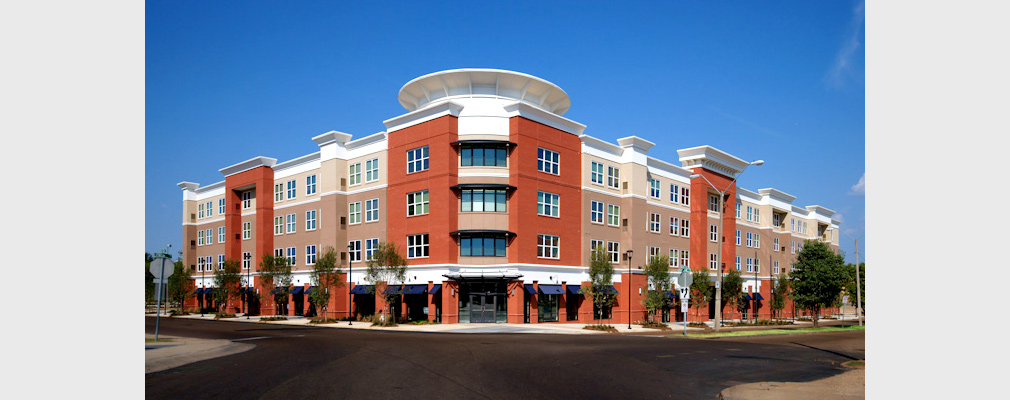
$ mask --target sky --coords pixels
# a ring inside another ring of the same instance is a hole
[[[319,150],[311,137],[334,130],[362,137],[385,130],[382,121],[407,112],[397,101],[398,90],[411,79],[438,71],[462,68],[489,68],[511,70],[536,76],[560,86],[571,98],[571,107],[564,117],[586,125],[585,134],[610,142],[633,134],[655,143],[648,155],[679,165],[676,150],[708,144],[747,161],[761,159],[766,163],[748,168],[738,182],[745,189],[775,188],[796,197],[796,206],[820,205],[835,211],[844,233],[840,246],[848,262],[855,262],[854,237],[860,240],[859,259],[865,262],[865,117],[864,4],[852,1],[698,2],[404,2],[366,2],[148,1],[145,12],[145,131],[144,142],[145,251],[181,248],[182,193],[177,184],[186,180],[204,186],[224,180],[220,169],[260,155],[283,162]]]

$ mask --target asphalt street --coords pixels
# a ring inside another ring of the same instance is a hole
[[[462,334],[339,330],[307,326],[291,327],[230,322],[162,318],[160,334],[196,338],[235,340],[257,346],[251,350],[145,375],[147,399],[258,398],[268,399],[315,398],[560,398],[716,398],[722,389],[739,384],[764,381],[807,382],[843,373],[842,362],[865,358],[864,331],[718,339],[692,339],[677,337],[621,335]],[[146,332],[154,333],[154,318],[146,318]]]

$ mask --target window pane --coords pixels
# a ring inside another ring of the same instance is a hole
[[[506,149],[504,148],[499,148],[495,150],[496,157],[496,161],[495,165],[501,167],[505,167],[507,158],[506,155]]]
[[[506,256],[506,238],[495,238],[495,256],[503,257]]]
[[[461,156],[462,160],[461,165],[464,166],[472,166],[472,149],[470,148],[463,148],[461,152]]]
[[[496,210],[498,212],[506,212],[506,192],[503,190],[501,190],[496,192],[496,201],[497,205]]]
[[[487,190],[484,197],[484,210],[488,212],[495,212],[495,191]]]
[[[468,212],[472,211],[472,192],[465,189],[462,193],[461,203],[462,205],[461,211]]]
[[[484,205],[483,200],[484,196],[482,190],[473,190],[473,212],[484,212]]]
[[[460,255],[463,256],[471,256],[471,239],[469,238],[461,238],[460,246],[461,250]]]

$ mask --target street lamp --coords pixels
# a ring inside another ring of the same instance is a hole
[[[853,239],[855,243],[855,247],[856,261],[855,265],[856,275],[857,297],[857,315],[859,327],[863,325],[861,302],[861,287],[859,265],[858,239],[839,229],[838,231]]]
[[[631,330],[631,303],[632,305],[631,296],[632,291],[631,286],[631,274],[632,272],[631,267],[631,263],[633,252],[630,248],[626,253],[628,260],[628,283],[627,287],[628,299],[628,310],[629,314],[628,321],[628,329]]]
[[[353,283],[352,274],[352,262],[353,258],[352,253],[353,246],[350,242],[348,245],[348,266],[349,264],[348,273],[348,282],[349,284]],[[349,287],[349,291],[348,298],[349,296],[348,307],[348,325],[352,325],[352,319],[353,321],[351,306],[352,308],[352,296],[351,289],[354,289]]]
[[[721,191],[714,186],[704,175],[698,174],[693,174],[688,177],[693,180],[700,177],[706,181],[719,195],[718,208],[718,217],[719,235],[718,248],[716,258],[716,264],[719,269],[717,276],[715,306],[717,312],[715,314],[714,328],[717,333],[720,329],[721,321],[722,295],[722,290],[721,285],[723,278],[723,266],[721,262],[721,258],[723,250],[725,229],[723,228],[722,216],[724,212],[724,203],[725,193],[733,186],[735,182],[748,166],[753,165],[759,166],[763,164],[764,160],[757,160],[747,164],[736,176],[725,189]]]
[[[248,303],[250,298],[250,294],[252,284],[251,277],[251,254],[247,253],[242,255],[247,267],[247,279],[246,283],[247,285],[244,304],[245,311],[247,319],[249,319],[249,311],[250,309]]]

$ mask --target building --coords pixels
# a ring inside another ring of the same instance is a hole
[[[404,294],[389,309],[397,315],[446,323],[509,322],[589,322],[594,319],[593,306],[577,289],[588,281],[589,249],[602,245],[618,271],[613,278],[618,303],[605,316],[614,323],[647,318],[641,302],[648,285],[641,268],[650,257],[669,256],[671,271],[678,275],[681,267],[717,272],[718,237],[724,237],[723,265],[741,270],[747,279],[744,291],[770,298],[770,279],[787,270],[804,240],[822,240],[838,247],[838,222],[825,206],[793,206],[794,197],[775,189],[745,190],[730,183],[750,162],[706,145],[677,150],[679,160],[664,160],[648,155],[654,144],[635,135],[611,143],[583,134],[586,126],[563,117],[571,102],[563,89],[541,78],[510,71],[485,69],[461,69],[434,73],[411,80],[400,89],[398,100],[408,113],[385,120],[386,131],[357,139],[336,130],[312,137],[319,150],[286,162],[259,156],[221,169],[225,180],[205,186],[183,181],[183,261],[192,268],[198,294],[211,286],[213,269],[221,267],[225,259],[241,260],[257,291],[263,293],[256,263],[264,253],[287,257],[295,272],[289,310],[275,310],[268,301],[251,309],[255,312],[301,315],[308,311],[309,270],[325,247],[335,248],[344,272],[351,263],[350,284],[337,289],[326,310],[329,317],[370,314],[387,306],[367,287],[385,282],[363,282],[366,260],[379,242],[395,242],[409,262],[407,281],[391,283]],[[722,226],[718,226],[718,196],[709,181],[720,190],[728,189]],[[242,300],[227,306],[237,312],[246,306]],[[724,316],[731,319],[735,310],[725,309]],[[767,317],[769,306],[757,309]],[[189,305],[204,305],[202,297]],[[676,309],[672,318],[683,320]]]

